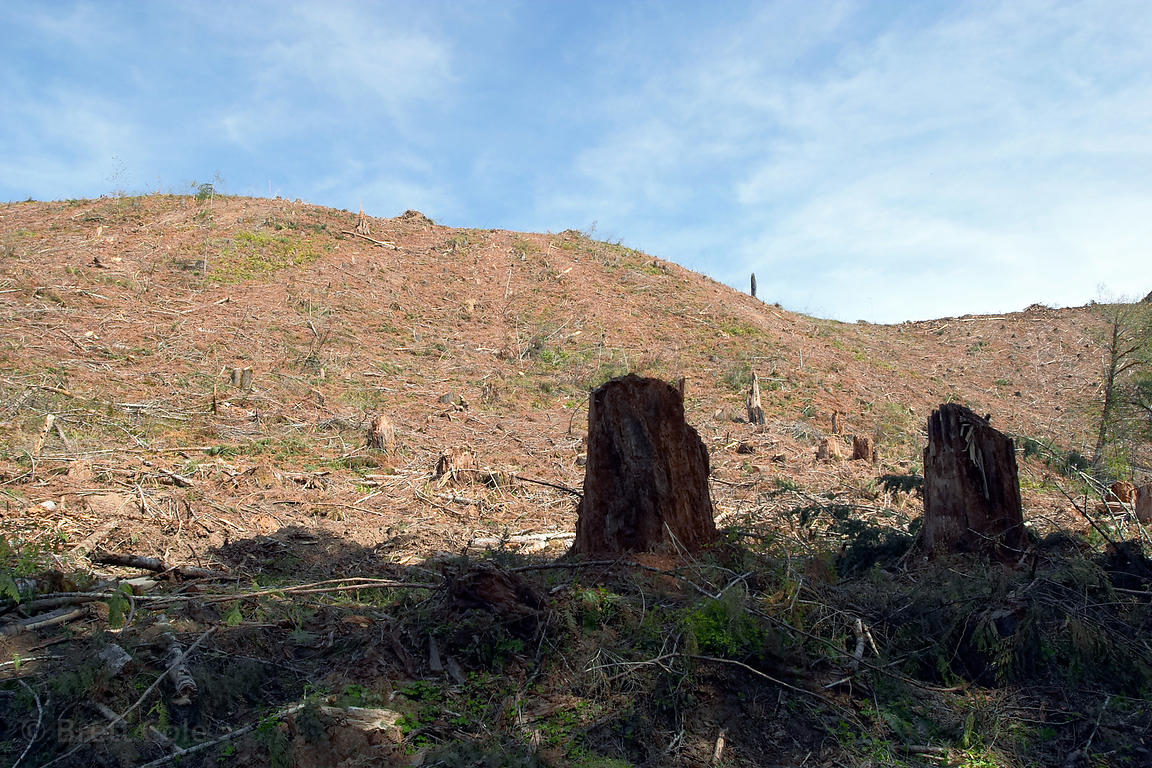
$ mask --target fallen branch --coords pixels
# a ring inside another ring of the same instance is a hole
[[[93,558],[93,562],[104,564],[139,568],[165,574],[174,574],[182,578],[190,579],[201,578],[224,579],[237,579],[238,577],[223,571],[202,568],[194,566],[170,566],[160,559],[141,556],[102,552],[97,552]]]
[[[139,698],[114,720],[94,734],[82,740],[65,753],[44,764],[41,768],[48,768],[65,760],[90,743],[102,737],[108,733],[132,712],[137,709],[168,675],[172,668],[181,663],[206,639],[216,631],[217,627],[213,626],[200,635],[194,643],[172,664],[143,692]]]
[[[41,629],[69,622],[87,615],[88,611],[86,606],[60,608],[52,612],[19,620],[0,626],[0,635],[10,636],[33,630]]]
[[[95,531],[76,546],[73,550],[73,554],[82,557],[95,550],[96,546],[106,538],[118,525],[118,520],[108,520],[98,527]]]
[[[305,703],[298,703],[278,710],[270,716],[228,732],[216,738],[187,748],[181,749],[174,753],[139,766],[139,768],[156,768],[191,754],[196,753],[236,738],[257,728],[264,722],[294,714],[304,708]]]
[[[60,608],[64,606],[75,605],[106,600],[112,597],[116,593],[110,592],[68,592],[38,598],[21,603],[14,603],[9,606],[0,607],[0,613],[19,607],[25,612],[29,612]]]
[[[190,478],[183,476],[164,468],[158,468],[158,472],[171,480],[173,484],[182,487],[193,487],[194,483]]]
[[[396,244],[389,241],[381,241],[355,231],[347,230],[341,230],[342,233],[361,238],[379,246],[395,250],[400,249]]]
[[[519,475],[511,475],[514,479],[547,487],[562,491],[578,497],[582,497],[582,493],[574,489],[564,485],[530,478]]]
[[[166,654],[166,660],[169,664],[168,677],[172,680],[174,693],[171,703],[175,705],[184,706],[190,704],[198,689],[197,683],[188,670],[186,662],[186,657],[181,646],[173,634],[166,633],[165,639],[168,643]]]
[[[472,539],[469,543],[469,547],[474,548],[497,546],[501,544],[508,544],[519,545],[533,543],[545,543],[557,540],[574,539],[576,534],[572,532],[561,532],[557,533],[526,534],[503,537],[480,537]]]
[[[293,586],[270,588],[232,595],[220,595],[202,598],[204,602],[220,602],[257,597],[272,594],[318,594],[328,592],[349,591],[372,588],[390,588],[437,589],[442,585],[437,583],[405,582],[395,580],[360,577],[333,579],[312,583]],[[358,582],[351,585],[347,582]]]
[[[15,680],[21,685],[33,696],[37,710],[37,719],[33,733],[28,743],[20,755],[13,764],[11,768],[17,768],[25,757],[39,736],[43,718],[43,707],[40,698],[34,689],[22,680],[18,678]]]

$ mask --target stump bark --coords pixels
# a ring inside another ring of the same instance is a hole
[[[1013,441],[990,426],[987,419],[958,404],[948,402],[933,412],[928,423],[928,444],[924,452],[924,536],[928,551],[991,551],[1004,560],[1014,559],[1026,545],[1017,467]]]
[[[747,405],[748,419],[749,423],[759,425],[765,425],[765,418],[761,403],[760,389],[757,375],[753,372],[753,378],[746,404]]]
[[[1142,523],[1152,523],[1152,483],[1148,483],[1136,488],[1135,497],[1135,513],[1138,520]]]
[[[853,439],[852,460],[863,460],[871,463],[875,463],[877,458],[875,445],[873,440],[870,436],[854,435]]]
[[[821,441],[816,453],[816,459],[819,461],[839,461],[844,458],[842,449],[839,440],[835,437],[825,437]]]
[[[386,453],[392,453],[395,448],[395,431],[391,421],[385,414],[379,414],[371,421],[366,437],[367,447]]]
[[[695,552],[713,542],[716,532],[708,484],[709,462],[707,450],[695,430],[685,422],[682,397],[675,387],[660,380],[629,375],[607,382],[590,394],[587,462],[583,496],[579,506],[573,554],[594,555],[652,551]]]

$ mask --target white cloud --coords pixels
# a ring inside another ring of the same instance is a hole
[[[576,158],[571,171],[585,192],[566,198],[567,207],[598,206],[636,224],[630,236],[663,244],[663,255],[691,264],[701,257],[679,245],[675,229],[710,229],[730,258],[705,266],[715,276],[741,288],[754,270],[785,304],[839,317],[896,320],[966,312],[1015,310],[1035,301],[1078,304],[1094,296],[1098,282],[1138,284],[1125,292],[1142,294],[1152,287],[1152,261],[1144,245],[1152,231],[1152,134],[1145,129],[1152,121],[1152,8],[1146,4],[1008,2],[939,7],[942,17],[911,18],[921,7],[883,22],[875,33],[857,33],[872,5],[841,5],[829,20],[818,9],[782,25],[779,6],[748,20],[723,44],[710,29],[700,33],[717,53],[687,57],[673,77],[654,73],[633,110],[650,116],[631,130],[612,130]],[[677,221],[648,217],[665,197],[680,206],[690,186],[710,190]]]
[[[395,16],[371,5],[325,4],[287,6],[268,26],[267,34],[250,41],[253,47],[243,55],[256,87],[248,109],[237,114],[235,104],[225,123],[240,141],[255,135],[351,128],[349,122],[371,134],[371,125],[384,134],[396,129],[415,131],[418,110],[439,106],[450,97],[454,81],[451,46],[444,39],[419,29],[414,23],[394,23]]]

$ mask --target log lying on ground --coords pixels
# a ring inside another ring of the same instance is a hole
[[[579,505],[574,554],[586,555],[652,551],[695,552],[714,541],[716,533],[708,482],[709,462],[707,450],[695,430],[685,422],[682,397],[675,387],[660,380],[629,375],[608,382],[590,393],[588,447],[583,497]]]
[[[231,579],[238,578],[227,572],[193,566],[171,566],[159,559],[136,555],[113,553],[100,551],[93,554],[92,561],[96,563],[137,568],[160,573],[170,573],[183,578],[202,578]]]
[[[989,425],[988,420],[958,404],[948,402],[933,412],[928,423],[928,444],[924,452],[924,541],[928,551],[987,550],[1004,560],[1016,560],[1026,546],[1027,541],[1023,524],[1018,472],[1013,441]]]

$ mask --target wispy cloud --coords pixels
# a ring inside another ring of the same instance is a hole
[[[815,9],[795,27],[781,26],[774,12],[748,16],[725,45],[711,38],[716,54],[690,58],[671,79],[665,72],[651,74],[666,90],[639,107],[666,130],[610,133],[575,159],[571,175],[586,182],[584,202],[626,220],[637,206],[659,204],[661,188],[685,218],[684,230],[710,229],[727,260],[704,261],[715,276],[741,287],[753,269],[784,304],[846,319],[895,320],[952,313],[1017,309],[1033,301],[1073,303],[1091,298],[1099,282],[1152,284],[1152,262],[1134,246],[1150,232],[1152,135],[1142,128],[1152,116],[1152,8],[1141,4],[1007,3],[935,7],[944,12],[930,17],[895,16],[860,35],[870,5],[843,6],[828,19]],[[655,217],[652,231],[630,231],[683,263],[705,260],[681,246],[675,222]],[[684,188],[709,191],[684,208]]]

